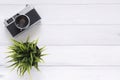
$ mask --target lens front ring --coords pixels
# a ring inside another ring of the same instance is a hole
[[[20,15],[16,17],[15,20],[15,26],[19,29],[21,30],[26,29],[28,28],[30,24],[30,20],[28,16],[26,15]]]

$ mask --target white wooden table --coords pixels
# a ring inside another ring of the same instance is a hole
[[[37,38],[39,38],[39,46],[46,45],[46,49],[45,53],[49,54],[47,55],[49,56],[44,57],[45,62],[44,64],[40,64],[40,67],[41,71],[39,72],[33,69],[31,72],[33,79],[34,80],[120,80],[120,0],[0,0],[0,80],[27,80],[29,79],[25,76],[24,78],[18,78],[16,71],[14,71],[10,72],[10,69],[6,68],[7,64],[6,63],[7,59],[5,58],[8,54],[4,53],[8,51],[7,48],[11,43],[10,38],[12,37],[5,27],[3,23],[4,19],[11,17],[13,15],[21,10],[25,7],[25,4],[33,4],[40,15],[42,17],[40,26],[39,24],[26,31],[20,35],[16,37],[19,40],[25,40],[28,35],[31,36],[31,40],[33,40]]]

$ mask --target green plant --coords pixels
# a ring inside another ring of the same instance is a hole
[[[40,48],[38,48],[37,44],[38,40],[35,40],[31,42],[29,42],[29,37],[25,42],[19,41],[14,40],[16,39],[12,39],[13,44],[14,45],[10,46],[9,47],[10,52],[9,50],[10,55],[7,57],[12,59],[11,60],[7,62],[13,62],[11,63],[13,64],[8,67],[13,67],[14,70],[16,68],[19,75],[22,76],[23,76],[25,72],[28,72],[30,75],[30,69],[31,71],[32,67],[34,67],[38,70],[39,70],[38,65],[39,62],[43,62],[43,59],[41,57],[46,55],[47,54],[42,54],[42,53],[44,49],[44,47]]]

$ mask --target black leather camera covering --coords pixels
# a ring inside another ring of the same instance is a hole
[[[30,21],[30,26],[42,18],[38,15],[38,14],[35,9],[32,9],[32,10],[25,14],[26,15],[29,17]],[[25,31],[23,30],[25,29],[21,30],[16,27],[14,22],[8,26],[7,27],[7,28],[13,37],[20,33],[20,32]]]

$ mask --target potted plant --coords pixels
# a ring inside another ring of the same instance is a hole
[[[8,67],[13,67],[14,70],[16,68],[19,75],[22,76],[23,76],[25,72],[28,72],[30,75],[30,69],[31,71],[32,67],[35,67],[38,71],[39,69],[38,64],[39,62],[43,62],[42,56],[44,56],[47,54],[42,54],[42,53],[44,49],[44,47],[40,48],[37,46],[37,44],[38,40],[35,40],[31,42],[29,41],[29,37],[25,42],[19,41],[14,40],[16,39],[12,39],[13,45],[9,46],[9,53],[8,51],[9,55],[8,58],[10,58],[10,61],[7,61],[13,63]]]

